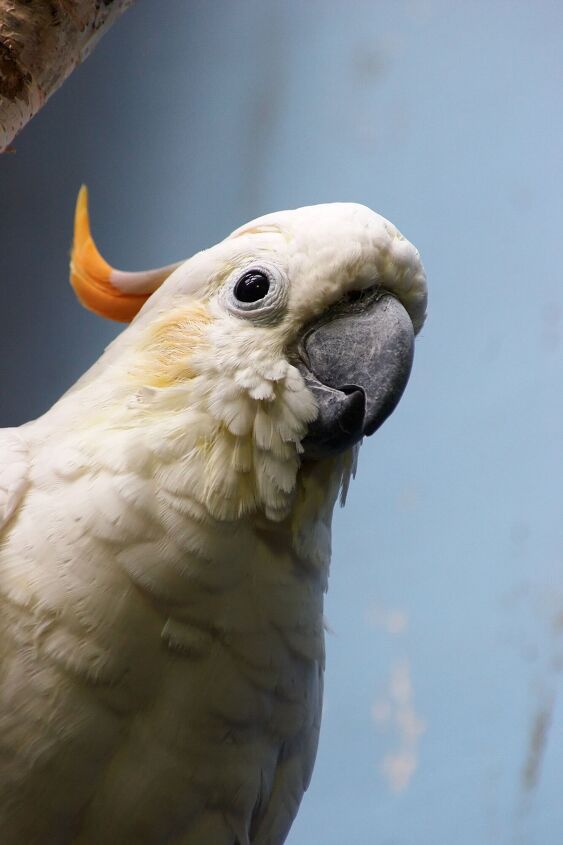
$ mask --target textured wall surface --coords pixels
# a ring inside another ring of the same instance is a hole
[[[0,346],[1,350],[0,425],[17,424],[42,412],[95,358],[119,329],[79,309],[66,280],[73,207],[80,182],[90,185],[94,233],[107,259],[126,270],[172,262],[214,242],[247,219],[269,210],[331,200],[363,201],[391,219],[420,249],[430,280],[429,320],[418,343],[413,378],[400,407],[380,433],[365,445],[346,509],[337,515],[330,594],[327,685],[322,739],[313,782],[288,841],[293,845],[558,845],[563,839],[563,567],[561,551],[563,172],[561,161],[563,65],[563,10],[558,2],[412,0],[408,2],[228,0],[141,0],[117,25],[17,140],[17,152],[0,159]]]

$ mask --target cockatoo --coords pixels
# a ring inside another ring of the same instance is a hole
[[[339,202],[268,214],[238,229],[220,243],[179,264],[141,274],[114,271],[98,253],[90,233],[85,188],[77,204],[70,277],[81,302],[101,315],[132,322],[95,364],[43,417],[20,428],[0,430],[0,842],[4,845],[275,845],[283,843],[311,777],[319,733],[324,659],[323,597],[327,587],[333,505],[349,484],[361,438],[374,432],[396,406],[410,373],[415,337],[426,315],[426,281],[418,252],[391,223],[364,206]]]

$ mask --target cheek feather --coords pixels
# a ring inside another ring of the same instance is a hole
[[[142,346],[139,351],[139,363],[130,372],[135,382],[152,387],[163,388],[175,385],[192,378],[195,374],[190,363],[193,354],[203,346],[206,331],[213,319],[204,305],[195,303],[165,316],[151,325],[141,339]]]

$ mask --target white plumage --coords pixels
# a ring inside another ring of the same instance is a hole
[[[117,843],[127,845],[277,845],[285,838],[312,772],[320,721],[324,654],[322,609],[330,554],[330,524],[333,505],[353,466],[354,449],[317,461],[303,461],[301,444],[318,410],[292,353],[303,328],[349,292],[378,284],[400,300],[418,331],[425,316],[425,277],[415,249],[387,221],[360,205],[334,204],[269,215],[238,230],[225,241],[180,265],[85,377],[39,420],[0,434],[0,834],[2,845]],[[231,280],[253,261],[274,266],[283,287],[274,320],[233,307]]]

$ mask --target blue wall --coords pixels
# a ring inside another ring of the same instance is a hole
[[[128,270],[185,258],[261,212],[322,201],[351,200],[366,203],[388,217],[419,247],[429,275],[429,320],[418,343],[413,377],[400,407],[381,432],[365,445],[347,507],[337,515],[331,585],[326,611],[330,628],[324,726],[315,776],[288,842],[299,845],[555,845],[563,840],[563,701],[563,573],[561,552],[563,165],[563,8],[558,2],[413,0],[406,2],[263,0],[143,0],[127,13],[16,142],[17,152],[0,160],[0,339],[3,363],[0,424],[17,424],[42,412],[93,361],[118,329],[79,309],[66,282],[73,206],[79,183],[89,183],[95,235],[109,261]]]

